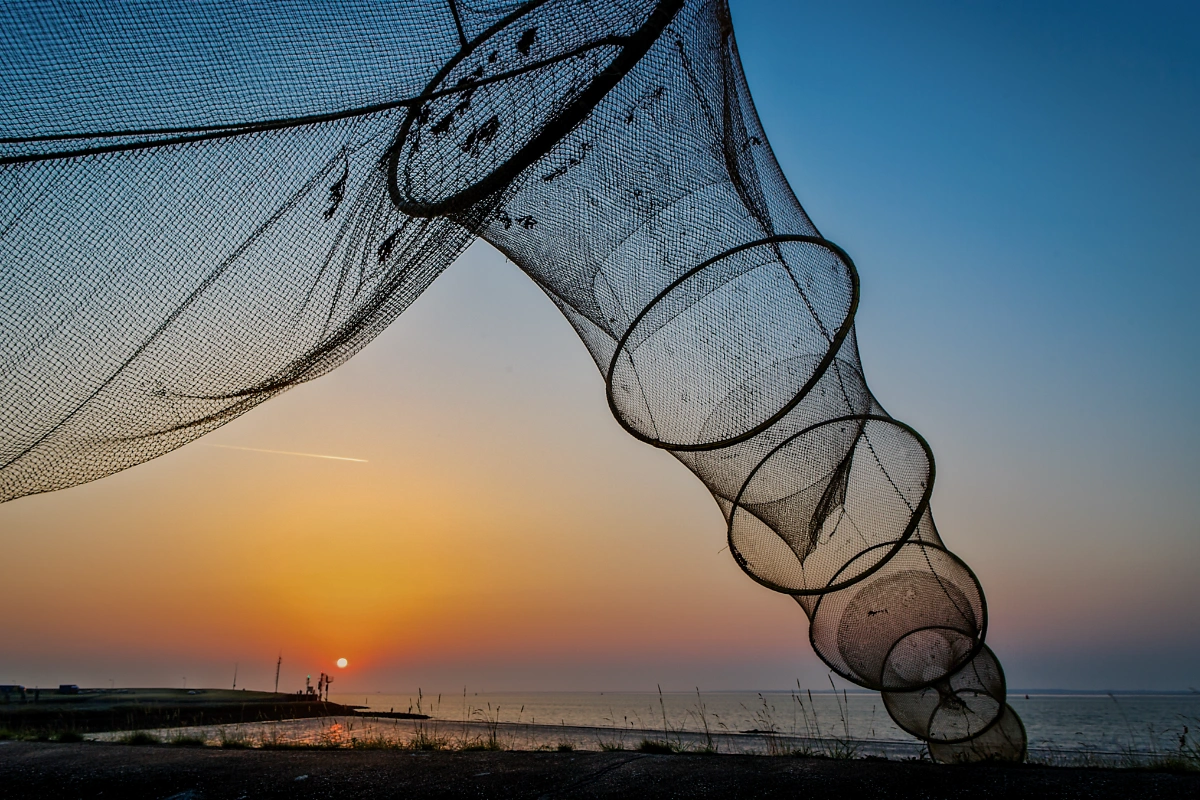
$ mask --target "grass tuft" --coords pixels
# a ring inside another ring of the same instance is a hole
[[[312,743],[288,741],[280,739],[264,739],[258,744],[259,749],[274,750],[322,749],[328,749]]]
[[[461,751],[500,751],[504,749],[497,740],[490,738],[479,738],[462,742],[458,749]]]
[[[378,735],[361,738],[352,738],[350,746],[352,749],[369,750],[392,750],[403,749],[403,745],[395,739],[390,739],[384,736]]]
[[[220,736],[219,747],[223,749],[249,749],[252,743],[243,735],[239,731],[231,734],[222,729]]]
[[[420,751],[438,751],[448,749],[449,742],[448,738],[428,731],[422,726],[418,728],[412,738],[408,741],[407,745],[409,749]]]
[[[127,745],[146,745],[161,744],[161,739],[154,735],[143,731],[135,731],[120,738],[118,741]]]
[[[179,747],[204,747],[207,743],[205,739],[201,737],[192,735],[178,735],[168,740],[168,744]]]

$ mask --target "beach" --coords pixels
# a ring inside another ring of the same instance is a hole
[[[134,736],[145,742],[204,745],[211,747],[471,750],[482,748],[512,751],[636,751],[646,742],[680,753],[815,756],[849,759],[883,758],[897,762],[929,758],[923,743],[895,727],[879,707],[878,697],[863,692],[557,693],[464,693],[457,695],[334,695],[329,703],[304,696],[210,689],[84,689],[74,696],[43,692],[40,702],[0,703],[0,738],[126,743]],[[1028,762],[1048,766],[1147,768],[1175,761],[1197,768],[1200,694],[1039,694],[1012,696],[1029,734]]]

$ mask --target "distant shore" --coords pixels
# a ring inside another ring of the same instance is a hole
[[[360,707],[323,701],[312,695],[235,690],[154,688],[150,689],[93,689],[67,693],[50,690],[26,690],[23,697],[10,693],[6,702],[0,702],[0,730],[20,734],[89,733],[99,731],[121,731],[205,725],[217,725],[355,715]],[[422,719],[424,715],[390,714],[391,718]]]
[[[429,752],[349,750],[239,750],[89,743],[67,744],[0,741],[0,797],[13,798],[60,796],[67,786],[71,797],[186,798],[291,797],[577,798],[775,798],[818,797],[824,800],[856,800],[873,797],[982,800],[1015,797],[1164,800],[1200,797],[1200,774],[1023,765],[936,766],[927,762],[830,759],[741,755],[656,755],[628,752]]]

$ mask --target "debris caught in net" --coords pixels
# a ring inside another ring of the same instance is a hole
[[[935,460],[923,437],[886,413],[866,385],[854,332],[859,277],[847,252],[822,237],[791,191],[765,138],[742,71],[725,0],[453,0],[319,3],[260,0],[227,5],[148,0],[120,5],[17,0],[0,10],[0,133],[0,501],[73,486],[152,459],[207,433],[284,390],[336,368],[392,322],[478,236],[493,244],[529,275],[572,323],[604,375],[612,414],[632,436],[673,453],[709,487],[727,519],[729,551],[751,579],[794,598],[809,618],[811,646],[830,669],[854,684],[880,691],[893,719],[941,761],[1024,758],[1025,730],[1006,701],[1003,670],[987,645],[985,597],[973,571],[943,545],[930,512]]]

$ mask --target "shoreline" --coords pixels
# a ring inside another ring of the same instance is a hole
[[[137,730],[143,744],[206,746],[211,748],[277,750],[368,750],[465,752],[483,750],[532,753],[560,750],[581,753],[610,752],[636,752],[647,746],[650,752],[680,755],[742,755],[772,757],[806,757],[852,761],[921,762],[930,759],[924,744],[915,739],[821,736],[805,736],[779,731],[705,731],[636,727],[618,727],[430,718],[423,720],[381,719],[368,712],[350,715],[247,723],[231,726],[214,725]],[[1200,763],[1169,750],[1109,750],[1044,746],[1030,749],[1026,764],[1046,766],[1142,770],[1172,765],[1200,773]],[[83,740],[99,743],[127,743],[133,731],[110,731],[88,734]]]
[[[803,756],[864,759],[918,760],[929,756],[921,741],[882,727],[877,736],[873,720],[858,719],[852,733],[849,708],[821,709],[821,719],[834,712],[833,724],[817,725],[817,705],[778,711],[759,695],[762,708],[740,704],[741,714],[695,701],[692,708],[669,703],[670,715],[662,707],[624,716],[610,710],[602,721],[581,718],[565,705],[566,722],[557,718],[564,709],[535,704],[528,714],[523,704],[515,720],[506,698],[507,720],[488,702],[486,711],[464,695],[462,714],[447,714],[439,699],[431,715],[370,709],[369,699],[343,694],[330,703],[309,695],[215,689],[83,689],[72,691],[42,691],[40,701],[0,702],[0,740],[92,741],[190,744],[194,746],[278,749],[499,750],[535,752],[554,751],[633,751]],[[1128,718],[1094,720],[1109,725],[1086,741],[1062,735],[1031,740],[1027,761],[1042,765],[1129,768],[1163,767],[1200,768],[1200,750],[1175,727],[1192,721],[1194,714],[1166,717],[1159,708],[1149,720],[1165,719],[1139,739]],[[382,705],[407,706],[402,697],[388,697]],[[664,719],[655,726],[653,717],[661,711]]]

